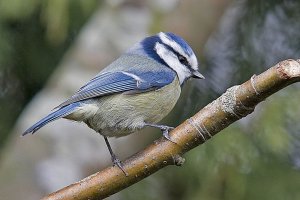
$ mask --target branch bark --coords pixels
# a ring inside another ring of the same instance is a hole
[[[86,178],[53,193],[43,198],[44,200],[75,199],[102,199],[111,195],[137,182],[154,173],[160,169],[169,165],[182,165],[185,160],[181,156],[188,151],[200,145],[231,124],[253,112],[256,105],[271,95],[283,88],[295,82],[300,82],[300,60],[285,60],[257,76],[252,76],[250,80],[240,85],[234,86],[230,88],[221,96],[205,107],[192,117],[188,119],[170,133],[170,138],[174,143],[169,141],[164,138],[159,139],[142,151],[134,155],[122,163],[129,176],[125,176],[121,170],[117,167],[109,167]]]

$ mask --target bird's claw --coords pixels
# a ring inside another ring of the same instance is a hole
[[[116,166],[120,168],[125,175],[126,176],[128,176],[128,174],[123,167],[123,165],[121,161],[114,155],[112,157],[113,166]]]
[[[164,138],[165,138],[170,141],[176,144],[176,142],[172,141],[169,135],[169,131],[173,130],[174,128],[175,127],[163,126],[162,125],[161,130],[162,131]]]
[[[170,141],[176,144],[176,142],[172,141],[169,135],[169,131],[174,129],[174,127],[167,126],[165,125],[161,125],[153,124],[145,123],[146,127],[147,126],[158,128],[162,131],[164,138],[165,138]]]

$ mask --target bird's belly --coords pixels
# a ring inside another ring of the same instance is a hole
[[[164,118],[174,107],[180,95],[181,89],[177,76],[172,83],[160,89],[137,94],[127,94],[125,93],[112,95],[93,100],[97,104],[98,108],[97,112],[94,115],[83,120],[89,127],[106,136],[114,136],[118,137],[126,135],[144,127],[145,123],[156,123]]]

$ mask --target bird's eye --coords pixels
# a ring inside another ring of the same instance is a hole
[[[178,58],[180,62],[181,63],[187,66],[189,65],[188,61],[187,60],[184,56],[180,55],[178,55]]]

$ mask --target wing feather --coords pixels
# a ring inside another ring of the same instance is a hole
[[[168,70],[169,71],[151,72],[146,72],[137,74],[132,72],[121,72],[123,71],[115,72],[110,72],[99,74],[88,82],[88,83],[81,87],[73,96],[66,101],[59,105],[57,108],[66,106],[72,103],[84,100],[116,93],[122,93],[131,91],[135,91],[139,93],[144,92],[150,91],[151,89],[155,89],[160,88],[172,82],[176,75],[174,71]]]

